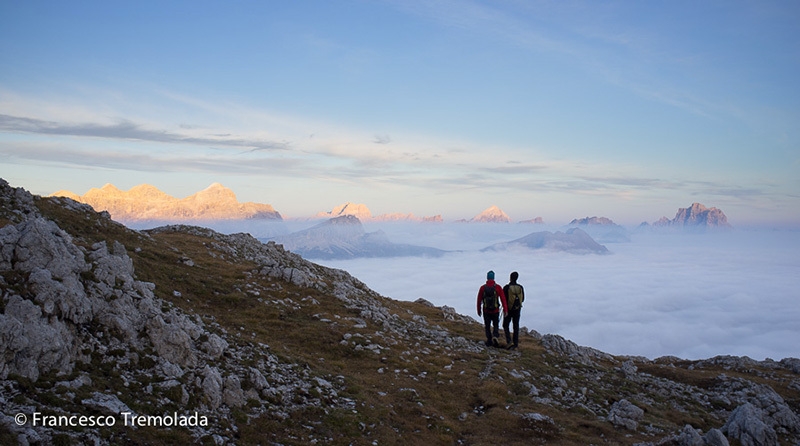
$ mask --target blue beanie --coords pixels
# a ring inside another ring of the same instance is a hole
[[[495,272],[490,270],[487,274],[487,280],[494,280],[495,276]]]

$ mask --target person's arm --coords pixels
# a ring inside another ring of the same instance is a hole
[[[484,285],[479,288],[479,289],[477,297],[477,312],[479,317],[482,316],[482,304]]]

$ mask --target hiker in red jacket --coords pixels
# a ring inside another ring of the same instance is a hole
[[[498,347],[499,328],[500,304],[506,317],[508,312],[507,302],[502,287],[494,282],[495,273],[492,270],[487,273],[487,280],[485,284],[480,287],[477,297],[477,308],[478,316],[483,316],[485,325],[486,345]]]

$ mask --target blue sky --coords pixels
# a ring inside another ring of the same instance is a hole
[[[312,215],[348,201],[367,204],[374,214],[397,212],[442,216],[447,220],[470,217],[495,204],[517,221],[542,216],[547,223],[562,224],[579,217],[603,215],[625,225],[654,220],[696,202],[722,208],[733,225],[800,225],[800,4],[793,1],[626,2],[498,1],[415,1],[53,2],[0,0],[0,177],[43,196],[64,188],[80,194],[109,182],[124,190],[144,182],[182,198],[218,181],[234,190],[240,200],[269,203],[288,218]]]

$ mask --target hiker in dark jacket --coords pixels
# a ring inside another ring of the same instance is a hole
[[[502,288],[508,301],[509,307],[507,313],[504,317],[503,322],[503,326],[506,340],[507,348],[514,349],[518,347],[519,337],[519,326],[522,304],[524,301],[524,288],[517,281],[519,275],[517,271],[510,273],[510,282]],[[513,320],[513,344],[511,343],[512,339],[509,327]]]
[[[485,284],[480,287],[477,297],[477,312],[479,317],[482,315],[484,319],[486,340],[486,346],[499,346],[498,338],[499,336],[499,320],[501,305],[505,316],[508,309],[506,299],[501,286],[495,283],[494,279],[495,275],[493,271],[487,272],[487,280]]]

